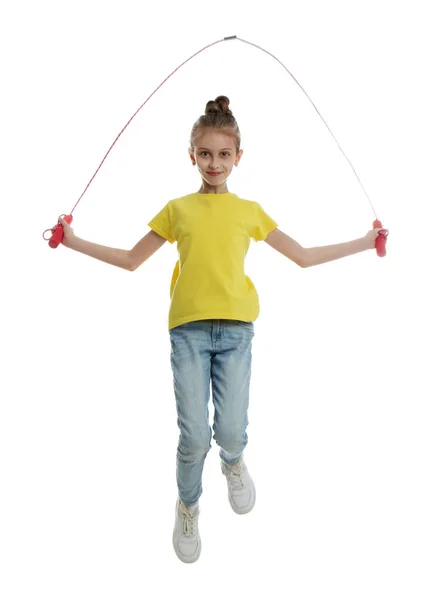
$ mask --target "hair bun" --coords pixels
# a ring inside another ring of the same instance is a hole
[[[232,111],[229,108],[229,104],[230,102],[228,97],[224,96],[218,96],[215,101],[211,101],[207,102],[205,114],[215,113],[219,113],[227,115],[232,115]]]

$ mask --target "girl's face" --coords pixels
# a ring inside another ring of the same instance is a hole
[[[203,180],[203,185],[206,190],[213,188],[218,194],[225,187],[225,183],[234,166],[237,166],[243,153],[242,149],[238,154],[236,151],[235,136],[222,131],[208,128],[203,128],[196,137],[194,151],[190,149],[189,152],[192,163],[197,166]]]

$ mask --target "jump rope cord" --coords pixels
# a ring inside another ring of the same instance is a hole
[[[344,156],[350,165],[361,187],[369,202],[376,219],[377,217],[376,212],[370,199],[355,169],[334,135],[327,123],[303,87],[285,65],[274,55],[263,48],[251,42],[245,40],[236,36],[229,36],[214,42],[204,47],[182,63],[173,71],[164,80],[150,95],[140,107],[135,112],[119,133],[106,153],[97,169],[78,199],[70,214],[71,215],[91,184],[114,146],[120,137],[131,122],[150,99],[172,75],[193,58],[207,49],[221,42],[235,39],[252,46],[264,52],[276,60],[289,74],[305,94],[322,120]]]
[[[136,111],[122,129],[119,133],[106,153],[100,164],[92,177],[86,186],[84,190],[78,199],[70,214],[71,215],[82,198],[99,171],[106,159],[112,149],[122,134],[131,122],[150,99],[162,86],[172,75],[193,58],[208,48],[217,44],[225,40],[223,39],[215,42],[206,46],[191,56],[181,64],[173,71],[164,80],[150,95]]]
[[[329,132],[335,141],[340,150],[350,165],[361,187],[369,202],[376,219],[377,217],[375,210],[369,196],[366,191],[356,171],[351,162],[343,150],[327,123],[306,91],[303,87],[285,65],[274,55],[269,52],[263,48],[251,42],[249,42],[240,38],[236,38],[245,43],[255,47],[259,49],[274,58],[289,74],[301,89],[309,100],[320,117],[326,126]]]

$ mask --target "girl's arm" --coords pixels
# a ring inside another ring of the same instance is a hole
[[[63,245],[77,251],[104,262],[130,271],[134,271],[163,245],[167,240],[151,229],[130,251],[126,250],[113,248],[97,244],[81,239],[75,235],[72,228],[61,218],[60,220],[64,229]]]
[[[266,237],[265,241],[272,247],[303,268],[317,265],[338,259],[370,249],[375,248],[375,241],[379,233],[380,229],[375,229],[368,232],[364,237],[351,241],[327,246],[308,248],[304,248],[294,240],[277,228]]]

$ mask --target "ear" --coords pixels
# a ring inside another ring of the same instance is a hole
[[[196,161],[195,156],[191,148],[189,148],[189,153],[191,161],[194,166],[196,165]]]
[[[243,150],[242,151],[241,149],[237,155],[235,162],[235,166],[238,166],[239,163],[243,154]]]

